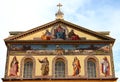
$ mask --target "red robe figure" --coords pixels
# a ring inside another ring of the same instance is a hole
[[[18,68],[19,68],[18,65],[18,61],[16,57],[17,56],[14,56],[10,65],[10,75],[8,76],[17,76]]]

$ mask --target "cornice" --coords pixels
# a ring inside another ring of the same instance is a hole
[[[12,79],[2,78],[3,81],[29,81],[40,80],[41,81],[46,80],[50,80],[48,81],[53,80],[63,80],[67,81],[68,79],[68,81],[73,80],[90,80],[88,81],[95,80],[101,80],[106,81],[104,80],[108,81],[106,80],[110,81],[108,80],[115,81],[119,78],[37,78],[25,79],[21,78],[23,79],[19,78],[21,79],[17,78],[18,79],[12,78],[14,79],[10,78]]]
[[[103,44],[107,44],[112,43],[113,45],[114,41],[115,40],[9,40],[5,41],[6,44],[10,44],[8,43],[13,44],[20,44],[18,43],[27,44],[101,44],[101,43]]]

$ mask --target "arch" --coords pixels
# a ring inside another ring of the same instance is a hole
[[[21,63],[20,74],[21,78],[33,78],[35,75],[35,63],[36,65],[34,57],[30,56],[25,56],[27,57],[23,57],[21,61]],[[27,69],[27,70],[26,71],[26,69]]]
[[[33,62],[30,58],[26,58],[24,62],[24,66],[23,77],[26,78],[32,78],[32,75],[33,71],[32,73],[33,69]]]
[[[99,63],[99,60],[94,56],[88,56],[86,57],[84,63],[85,61],[85,67],[84,65],[85,69],[85,76],[88,78],[93,78],[100,77]]]
[[[63,60],[59,59],[57,59],[57,61],[55,63],[55,77],[65,77],[65,64]]]
[[[63,56],[55,56],[57,57],[53,58],[52,65],[53,69],[52,67],[52,73],[53,77],[60,78],[62,78],[67,77],[68,73],[68,64],[67,59]],[[58,75],[61,73],[62,73],[62,75]],[[59,72],[59,73],[58,74],[58,72]]]
[[[96,64],[94,60],[92,59],[88,59],[87,64],[87,68],[88,78],[95,77],[96,77]]]

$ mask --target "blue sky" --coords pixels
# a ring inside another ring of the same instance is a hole
[[[0,35],[0,43],[1,47],[0,52],[1,52],[0,57],[0,66],[1,64],[0,73],[0,78],[4,77],[4,73],[6,56],[6,48],[5,44],[3,40],[4,38],[8,37],[9,33],[9,31],[25,31],[38,26],[42,25],[51,21],[55,20],[55,13],[56,13],[58,9],[56,6],[59,2],[63,4],[62,10],[64,14],[64,19],[68,21],[83,27],[90,29],[94,31],[110,31],[111,38],[112,37],[116,39],[115,43],[113,47],[114,63],[115,65],[116,77],[120,77],[120,55],[119,57],[120,49],[120,36],[119,38],[120,32],[120,0],[52,0],[52,3],[51,0],[0,0],[0,26],[1,30]]]

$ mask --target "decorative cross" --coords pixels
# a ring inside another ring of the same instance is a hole
[[[57,6],[59,7],[59,11],[61,6],[62,8],[62,4],[60,2]]]

